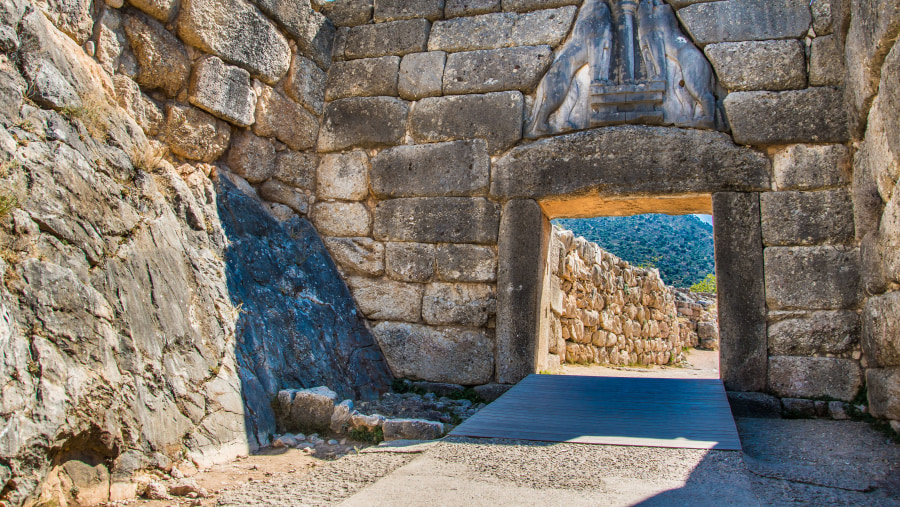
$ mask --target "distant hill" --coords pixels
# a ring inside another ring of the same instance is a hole
[[[688,287],[704,279],[707,274],[715,272],[712,226],[692,215],[676,216],[649,214],[626,217],[600,217],[588,219],[556,219],[553,223],[565,229],[569,229],[634,265],[643,265],[659,268],[662,279],[668,284],[677,287]]]

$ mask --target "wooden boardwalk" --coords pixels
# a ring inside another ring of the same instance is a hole
[[[481,410],[452,431],[450,435],[575,443],[728,450],[741,450],[741,445],[722,383],[719,379],[682,379],[541,375],[529,375],[500,398]]]

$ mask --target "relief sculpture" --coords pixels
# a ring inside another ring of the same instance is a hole
[[[712,68],[702,53],[685,35],[679,26],[673,9],[662,0],[585,0],[576,19],[572,36],[559,50],[553,63],[539,85],[525,134],[532,137],[598,126],[621,124],[651,124],[714,129],[716,108],[713,90],[715,83]]]

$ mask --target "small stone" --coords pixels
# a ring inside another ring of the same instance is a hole
[[[353,411],[353,404],[352,400],[345,400],[335,407],[331,417],[331,423],[330,427],[332,432],[336,433],[340,433],[349,422]],[[334,440],[329,440],[329,445],[336,445],[338,441]]]
[[[149,483],[146,490],[145,495],[147,499],[154,500],[168,500],[172,498],[169,494],[165,485],[159,482],[154,482]]]
[[[372,0],[315,0],[316,7],[338,27],[363,25],[367,23],[372,19],[373,9]]]
[[[432,440],[437,439],[443,436],[444,428],[443,423],[419,419],[390,419],[385,421],[383,427],[385,441],[405,439],[412,440]]]
[[[331,439],[327,441],[328,445],[338,445],[338,441],[333,439]]]
[[[212,162],[219,158],[228,147],[231,135],[228,124],[198,109],[169,102],[166,106],[165,140],[174,154],[188,159],[206,162]]]
[[[335,34],[335,29],[332,23],[323,15],[313,9],[308,0],[303,1],[287,0],[252,0],[260,9],[279,24],[293,39],[296,43],[298,52],[311,59],[321,68],[327,69],[331,63],[332,47]]]
[[[227,163],[234,172],[251,183],[258,183],[271,178],[275,171],[275,148],[269,140],[255,135],[248,131],[240,130],[235,138],[228,155]]]
[[[786,398],[782,398],[782,404],[784,408],[785,416],[793,418],[810,418],[815,417],[816,413],[815,404],[813,400],[806,399]]]
[[[354,429],[364,429],[371,432],[383,425],[385,418],[379,415],[367,415],[355,413],[351,415],[350,422],[350,427]]]
[[[164,23],[171,21],[175,13],[178,4],[177,0],[128,0],[129,4],[158,20]]]
[[[846,403],[838,401],[832,401],[828,403],[828,410],[830,415],[832,419],[837,420],[846,420],[851,419],[847,412],[849,405]]]

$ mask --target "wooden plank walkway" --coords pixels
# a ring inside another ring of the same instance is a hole
[[[728,450],[741,450],[741,445],[722,382],[717,379],[686,379],[640,378],[550,375],[530,375],[497,400],[487,406],[452,431],[450,435],[575,443]]]

